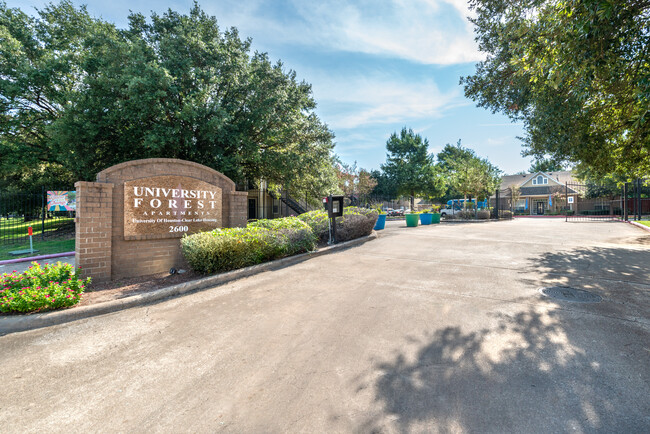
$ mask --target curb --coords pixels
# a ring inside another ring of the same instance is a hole
[[[34,314],[0,317],[0,336],[18,332],[41,328],[114,312],[138,306],[154,303],[175,296],[215,287],[239,279],[251,276],[266,271],[289,266],[316,257],[359,245],[379,237],[374,230],[370,235],[364,237],[323,248],[313,252],[301,254],[211,276],[196,280],[175,285],[150,292],[88,306],[74,307],[65,310]]]
[[[650,232],[650,227],[643,225],[634,221],[629,221],[629,220],[626,222],[632,225],[642,229],[646,231]]]
[[[75,252],[63,252],[65,253],[60,253],[45,255],[31,257],[27,257],[8,260],[4,260],[0,261],[0,265],[5,265],[15,263],[31,261],[36,261],[45,259],[49,259],[67,256],[75,256]]]

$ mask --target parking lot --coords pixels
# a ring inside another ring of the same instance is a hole
[[[57,326],[0,337],[0,371],[4,387],[0,399],[0,424],[6,432],[86,432],[90,431],[213,432],[650,432],[650,234],[619,222],[567,223],[560,219],[516,219],[508,222],[450,223],[406,229],[404,221],[390,221],[375,241],[243,279],[226,285],[155,304]],[[551,286],[570,287],[602,297],[600,303],[580,303],[547,298],[538,290]]]

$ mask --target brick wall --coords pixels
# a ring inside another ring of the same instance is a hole
[[[229,221],[230,223],[229,227],[246,227],[248,216],[248,192],[231,191],[229,203],[230,201],[231,206],[229,210]]]
[[[102,184],[89,182],[76,182],[75,186],[76,190],[76,217],[75,221],[76,231],[76,251],[75,255],[76,265],[82,268],[82,275],[91,277],[96,281],[103,281],[111,279],[112,222],[113,184],[106,183]]]
[[[222,227],[242,227],[246,225],[247,217],[247,192],[235,192],[235,183],[222,174],[201,164],[175,159],[146,159],[131,161],[114,166],[97,174],[97,183],[81,182],[77,183],[78,199],[77,218],[77,263],[88,269],[87,274],[97,280],[126,278],[165,272],[172,268],[188,268],[181,254],[179,238],[143,237],[137,240],[124,240],[124,182],[136,179],[164,175],[186,176],[202,180],[222,189]]]

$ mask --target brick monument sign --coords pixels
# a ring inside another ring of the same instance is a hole
[[[235,191],[235,183],[219,172],[197,163],[174,159],[144,159],[126,162],[109,168],[97,174],[96,182],[79,181],[75,185],[77,193],[76,244],[76,265],[82,267],[83,274],[99,281],[161,273],[173,268],[185,268],[186,264],[181,254],[179,238],[186,234],[222,227],[242,227],[246,225],[247,211],[247,193]]]

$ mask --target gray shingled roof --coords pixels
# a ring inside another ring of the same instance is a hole
[[[544,186],[540,187],[524,187],[520,189],[520,196],[546,195],[548,195],[558,191],[565,194],[565,187],[561,186]],[[568,187],[568,193],[572,194],[577,193],[572,189]]]
[[[528,173],[530,174],[509,175],[503,176],[500,188],[502,192],[502,197],[510,197],[509,189],[513,184],[518,186],[530,179],[538,173]],[[524,196],[547,195],[557,191],[558,186],[556,183],[538,187],[527,187],[521,188],[520,195],[523,199]],[[567,182],[571,183],[577,181],[573,177],[572,171],[556,171],[552,172],[542,172],[544,173],[562,185],[562,193],[564,193],[564,187]],[[569,188],[568,193],[571,194],[577,194],[577,192]]]
[[[504,189],[509,188],[512,184],[520,185],[529,179],[533,177],[537,173],[531,173],[523,175],[507,175],[502,177],[501,187],[499,188]],[[551,178],[564,185],[567,182],[577,182],[573,177],[572,171],[556,171],[552,172],[543,172]]]

